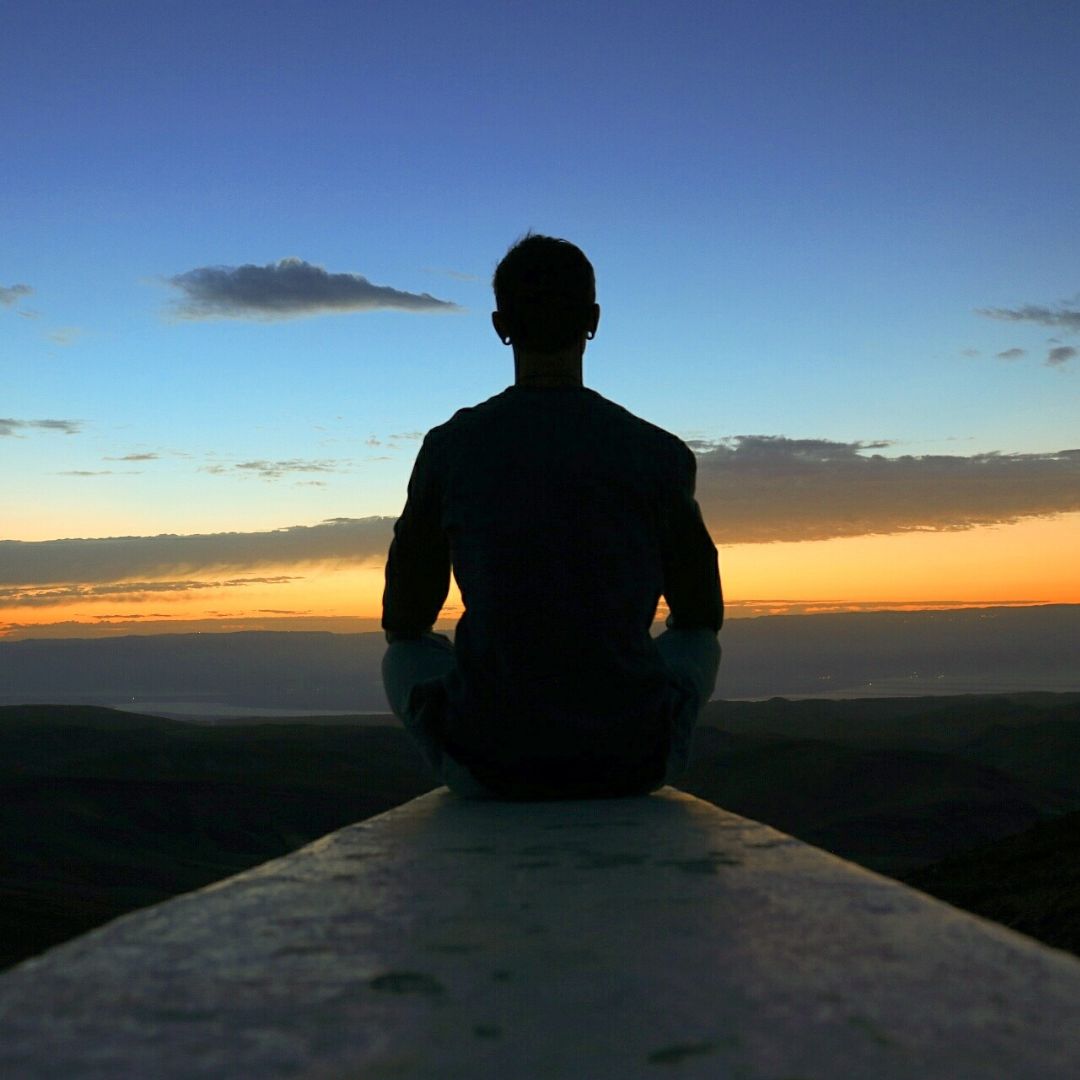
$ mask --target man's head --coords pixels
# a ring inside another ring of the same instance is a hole
[[[497,311],[493,316],[496,329],[504,340],[508,339],[520,350],[536,353],[554,353],[574,346],[595,330],[599,312],[595,302],[595,279],[592,265],[580,249],[568,241],[529,233],[513,245],[496,268],[493,281]]]

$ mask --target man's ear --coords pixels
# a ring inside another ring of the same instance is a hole
[[[594,303],[590,315],[590,319],[587,325],[587,328],[591,335],[595,335],[598,325],[600,317],[600,306]]]
[[[509,335],[506,331],[505,322],[500,312],[496,310],[492,312],[491,318],[494,329],[501,341],[506,345]]]

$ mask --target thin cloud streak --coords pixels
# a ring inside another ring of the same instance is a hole
[[[269,577],[244,577],[219,580],[205,580],[111,582],[95,585],[85,584],[36,587],[0,587],[0,606],[45,607],[92,601],[125,601],[145,599],[153,595],[179,595],[196,591],[229,589],[254,585],[272,585],[285,584],[301,579],[294,575],[280,575]]]
[[[374,284],[360,274],[332,272],[293,256],[264,266],[246,264],[238,267],[222,266],[199,267],[164,280],[183,295],[172,308],[174,316],[184,320],[230,319],[275,320],[323,314],[393,309],[422,312],[449,312],[461,310],[456,304],[436,298],[427,293],[418,294]]]
[[[1026,304],[1010,308],[975,308],[977,314],[990,318],[1013,322],[1028,322],[1046,326],[1062,328],[1071,332],[1080,332],[1080,301],[1074,300],[1062,302],[1055,307],[1043,305]]]
[[[923,531],[958,531],[986,525],[1011,524],[1023,518],[1080,511],[1080,448],[1045,454],[979,454],[968,457],[939,455],[886,457],[869,451],[885,447],[885,443],[841,443],[824,440],[795,440],[777,436],[740,436],[702,450],[698,458],[698,499],[714,540],[720,544],[818,540],[865,535]]]
[[[48,332],[47,338],[55,344],[61,346],[66,347],[72,345],[81,337],[84,332],[81,327],[68,326],[60,327]]]
[[[42,541],[0,540],[0,586],[65,585],[123,582],[172,577],[188,578],[203,574],[325,562],[359,564],[383,559],[388,549],[395,518],[371,517],[358,519],[334,518],[313,526],[295,526],[271,531],[183,535],[167,534],[149,537],[73,538]]]
[[[202,467],[201,471],[214,475],[227,475],[235,473],[254,475],[266,480],[275,480],[292,473],[331,473],[340,471],[341,467],[350,463],[329,459],[314,460],[296,459],[279,461],[255,460],[229,464],[216,463]]]
[[[0,307],[12,307],[17,304],[22,297],[33,294],[33,288],[25,284],[17,283],[11,286],[0,286]]]
[[[18,432],[28,430],[56,431],[68,435],[78,434],[82,427],[81,421],[58,419],[45,419],[29,420],[10,418],[0,418],[0,437],[9,436],[17,436]]]
[[[903,612],[949,611],[970,609],[1042,607],[1046,602],[1026,600],[961,601],[957,600],[901,601],[797,601],[782,599],[771,600],[747,599],[746,600],[725,600],[725,618],[757,617],[772,615],[807,615],[849,612]]]

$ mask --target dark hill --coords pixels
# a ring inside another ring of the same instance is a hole
[[[1028,830],[921,869],[904,877],[909,884],[948,902],[994,920],[1051,945],[1080,954],[1080,811],[1039,823]]]
[[[30,733],[29,729],[65,728],[82,730],[123,731],[141,730],[176,731],[185,726],[179,722],[155,716],[119,711],[115,709],[89,705],[27,704],[14,706],[0,706],[0,739],[8,732],[20,732],[20,739]]]
[[[388,809],[432,787],[432,779],[404,732],[397,728],[311,724],[209,727],[88,707],[23,706],[0,708],[0,849],[5,853],[0,876],[0,966],[28,956],[127,911],[209,883],[292,850],[332,830]]]
[[[1070,800],[1037,783],[1008,776],[1004,771],[946,753],[923,750],[868,748],[819,739],[794,739],[782,736],[736,734],[706,727],[697,731],[694,759],[679,787],[725,808],[763,822],[881,872],[896,873],[1026,828],[1049,814],[1075,808],[1080,800]]]
[[[1073,707],[1067,710],[1056,710],[1048,720],[1019,728],[994,726],[961,747],[958,752],[968,759],[1008,771],[1011,775],[1054,786],[1075,796],[1080,796],[1080,709]]]
[[[926,697],[864,698],[849,700],[771,698],[763,701],[713,701],[706,707],[701,722],[733,732],[751,734],[768,733],[800,738],[817,738],[864,746],[906,747],[920,749],[952,749],[978,738],[993,728],[1013,729],[1065,720],[1080,721],[1080,694],[1025,693],[1017,694]]]

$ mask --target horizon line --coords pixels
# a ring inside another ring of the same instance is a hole
[[[125,636],[161,636],[197,633],[218,634],[250,632],[293,632],[378,633],[382,631],[380,618],[373,616],[281,616],[242,615],[192,619],[140,619],[127,616],[85,621],[68,620],[61,622],[29,624],[0,623],[0,642],[26,640],[92,639]],[[1037,607],[1080,607],[1080,603],[1072,601],[1015,600],[961,601],[813,601],[747,600],[728,602],[724,621],[745,621],[776,617],[811,618],[822,615],[865,614],[912,614],[975,610],[1004,610]],[[457,624],[457,613],[437,620],[434,628],[440,631],[452,630]],[[663,616],[659,612],[653,626],[662,625]]]

